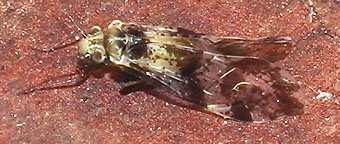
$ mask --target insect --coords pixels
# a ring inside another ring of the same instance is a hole
[[[125,23],[115,19],[104,32],[99,26],[93,26],[87,36],[80,40],[78,44],[78,51],[80,59],[90,65],[103,64],[112,67],[116,67],[137,79],[123,84],[124,88],[138,84],[142,84],[151,85],[155,87],[152,91],[157,92],[156,96],[184,107],[189,108],[216,115],[224,118],[242,121],[263,122],[276,119],[285,116],[300,114],[303,112],[303,104],[293,97],[294,93],[299,90],[299,85],[295,83],[290,74],[275,63],[284,58],[289,52],[290,43],[289,45],[290,38],[282,36],[252,39],[233,37],[215,37],[197,33],[184,29],[133,23]],[[46,88],[46,86],[31,89],[31,91]]]

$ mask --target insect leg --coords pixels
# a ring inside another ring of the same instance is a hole
[[[21,94],[27,94],[36,91],[47,90],[63,88],[78,86],[88,79],[88,77],[93,74],[104,69],[108,68],[107,66],[103,66],[103,67],[96,69],[93,70],[93,69],[88,68],[84,70],[79,71],[69,74],[58,76],[43,82],[38,86],[31,88],[20,93]],[[58,81],[61,80],[62,78],[62,81]]]
[[[61,49],[66,48],[75,44],[79,42],[79,40],[76,40],[67,44],[62,44],[64,43],[68,40],[73,36],[74,32],[71,32],[71,34],[63,37],[60,41],[56,43],[52,46],[47,48],[39,49],[38,50],[38,51],[45,52],[53,52],[53,51]]]

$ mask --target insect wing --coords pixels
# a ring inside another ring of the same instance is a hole
[[[286,71],[273,63],[284,58],[290,52],[289,37],[264,38],[250,39],[227,37],[222,38],[205,36],[186,30],[161,27],[155,27],[147,25],[136,25],[130,23],[123,27],[124,31],[147,40],[146,48],[148,51],[148,56],[132,61],[140,72],[145,74],[153,83],[160,86],[168,95],[161,92],[155,95],[183,106],[218,115],[222,117],[227,118],[244,121],[262,122],[276,119],[283,116],[299,114],[303,111],[303,105],[292,95],[299,90],[299,85],[293,82],[292,76]]]
[[[299,89],[299,85],[295,83],[292,76],[286,71],[273,62],[283,59],[288,53],[291,47],[289,45],[286,37],[277,37],[273,38],[247,39],[221,38],[217,41],[213,41],[215,48],[219,54],[215,54],[207,53],[202,57],[206,59],[206,62],[202,62],[202,67],[195,72],[196,77],[200,86],[205,94],[204,100],[207,105],[206,110],[223,117],[228,118],[245,121],[252,121],[261,122],[276,119],[283,116],[299,114],[303,111],[303,105],[293,96]]]
[[[303,105],[291,96],[300,88],[297,84],[287,81],[291,76],[285,71],[271,63],[260,59],[248,58],[244,58],[238,61],[233,61],[227,58],[228,63],[223,66],[223,64],[219,59],[218,61],[214,60],[209,63],[205,68],[197,71],[197,78],[201,87],[205,94],[204,99],[207,106],[206,110],[226,118],[230,118],[245,121],[258,121],[258,122],[276,119],[283,116],[296,114],[302,111]]]

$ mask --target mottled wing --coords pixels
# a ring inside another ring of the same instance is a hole
[[[290,46],[287,42],[288,38],[284,37],[249,39],[225,37],[227,38],[221,38],[204,36],[182,29],[175,29],[160,27],[155,27],[142,25],[135,29],[143,29],[144,33],[139,35],[148,40],[146,45],[148,50],[148,55],[140,59],[133,61],[140,71],[152,80],[158,83],[170,93],[166,98],[176,103],[227,118],[244,121],[250,121],[261,122],[276,119],[283,116],[298,114],[302,112],[303,106],[293,95],[297,92],[299,86],[293,82],[292,76],[289,73],[273,63],[284,58],[288,54]],[[131,31],[131,26],[128,27]]]
[[[294,96],[299,91],[299,85],[294,81],[293,76],[273,62],[283,59],[291,50],[288,37],[276,37],[272,38],[249,39],[227,38],[221,38],[213,40],[214,48],[220,55],[215,55],[209,63],[203,62],[204,70],[197,69],[197,78],[201,81],[200,85],[207,95],[205,98],[208,110],[223,117],[246,121],[252,121],[261,122],[276,119],[285,116],[299,114],[303,112],[303,104],[298,101]],[[211,54],[207,54],[203,57],[210,59]],[[212,82],[212,77],[214,77],[214,81]]]
[[[283,116],[298,114],[302,111],[303,105],[296,99],[292,97],[299,87],[298,85],[290,81],[292,77],[284,70],[264,60],[251,58],[244,58],[238,61],[232,61],[222,67],[224,63],[221,57],[218,61],[214,60],[205,66],[203,70],[198,70],[196,75],[199,80],[199,84],[206,94],[204,98],[205,102],[207,105],[207,110],[224,117],[247,121],[264,121],[276,119]],[[223,60],[226,61],[230,61],[230,57]],[[216,68],[215,65],[221,65]]]

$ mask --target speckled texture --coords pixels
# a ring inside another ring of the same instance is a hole
[[[303,1],[268,1],[264,0],[258,1],[244,0],[240,2],[217,0],[202,1],[198,0],[186,0],[180,1],[154,0],[68,1],[33,1],[0,1],[0,10],[0,55],[0,143],[151,143],[268,143],[340,143],[339,120],[340,100],[339,96],[340,86],[340,38],[340,4],[339,0]],[[113,19],[119,19],[126,22],[140,22],[187,28],[194,31],[219,36],[239,36],[248,37],[286,35],[293,37],[294,51],[281,63],[303,83],[304,94],[300,97],[305,100],[305,114],[277,120],[262,124],[244,123],[226,120],[199,112],[172,105],[139,91],[129,95],[120,95],[118,84],[108,75],[92,77],[78,87],[34,92],[27,95],[20,95],[16,93],[59,75],[67,74],[77,70],[77,54],[74,46],[54,52],[46,53],[36,50],[48,47],[60,41],[65,36],[77,30],[67,16],[71,16],[81,29],[87,29],[93,25],[99,25],[105,28]]]

